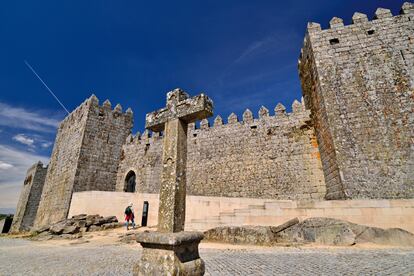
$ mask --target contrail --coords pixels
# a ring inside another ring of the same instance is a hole
[[[53,92],[42,79],[36,72],[29,63],[25,60],[24,61],[27,66],[35,75],[41,82],[46,88],[50,93],[56,100],[67,113],[70,114],[70,113],[60,100],[57,97]]]

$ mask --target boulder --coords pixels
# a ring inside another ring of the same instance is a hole
[[[55,235],[59,235],[63,233],[63,231],[66,226],[67,225],[63,222],[58,222],[60,223],[57,223],[51,226],[49,230],[50,233]]]
[[[119,227],[119,224],[116,222],[109,222],[111,223],[106,223],[102,225],[101,226],[102,229],[107,230],[105,229],[110,229]]]
[[[384,229],[355,224],[350,222],[331,218],[310,218],[300,222],[296,219],[279,226],[239,226],[219,227],[208,230],[204,234],[206,240],[233,243],[259,244],[263,245],[282,244],[313,243],[325,245],[348,246],[364,243],[370,243],[395,246],[414,246],[414,234],[398,228]]]
[[[75,234],[79,232],[80,231],[80,227],[79,226],[71,225],[72,226],[68,226],[64,227],[63,231],[61,232],[64,234]]]
[[[409,232],[399,228],[394,228],[384,229],[373,227],[364,227],[364,229],[358,233],[355,240],[357,244],[364,243],[372,243],[384,245],[401,246],[414,246],[414,235]]]
[[[118,222],[118,220],[116,216],[106,216],[108,217],[105,217],[102,219],[106,222],[104,223],[111,223]]]
[[[273,241],[273,234],[269,226],[230,226],[226,227],[217,227],[204,232],[204,238],[207,240],[224,242],[236,244],[247,244],[270,245]]]
[[[38,233],[42,233],[48,231],[50,228],[50,226],[42,226],[44,227],[40,227],[36,229],[35,228],[33,232]]]
[[[353,231],[349,222],[330,218],[312,218],[304,220],[304,221],[286,229],[280,232],[275,236],[276,242],[310,243],[314,243],[326,245],[352,245],[356,243],[355,241],[356,235]]]
[[[86,220],[78,220],[80,221],[76,221],[74,224],[74,225],[79,227],[82,228],[82,227],[86,227],[87,223]]]
[[[101,227],[96,225],[91,225],[88,230],[88,232],[98,231],[101,230]]]
[[[81,214],[73,216],[72,215],[72,219],[77,220],[82,220],[86,219],[87,215],[88,214]]]

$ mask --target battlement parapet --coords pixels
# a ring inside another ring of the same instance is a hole
[[[371,21],[368,20],[368,16],[363,13],[355,12],[352,18],[352,24],[348,25],[344,25],[343,18],[334,17],[330,20],[329,25],[330,23],[330,28],[326,29],[322,29],[320,24],[313,22],[309,22],[307,26],[307,30],[309,34],[312,34],[329,30],[336,30],[343,29],[347,27],[351,27],[355,25],[359,25],[368,22],[375,23],[379,20],[387,20],[390,18],[396,17],[404,15],[408,15],[410,16],[414,15],[414,3],[409,2],[405,2],[402,6],[399,14],[394,16],[391,11],[391,10],[383,8],[378,8],[375,12],[373,16]]]
[[[235,112],[230,114],[227,119],[227,123],[225,123],[220,115],[215,116],[212,126],[207,119],[200,120],[198,129],[196,123],[192,123],[188,124],[188,129],[189,137],[196,138],[198,134],[204,131],[208,131],[211,129],[219,129],[229,127],[235,127],[243,125],[247,126],[254,130],[257,125],[287,124],[287,125],[304,123],[310,121],[310,111],[306,110],[303,99],[301,101],[295,100],[292,104],[292,112],[287,113],[285,107],[279,102],[274,109],[275,111],[274,115],[270,115],[269,110],[263,106],[259,109],[258,118],[255,118],[252,112],[248,108],[244,111],[241,122]],[[126,139],[124,146],[139,145],[146,144],[144,145],[151,146],[159,140],[163,138],[162,132],[156,132],[146,129],[142,134],[138,132],[134,135],[130,134]]]
[[[394,16],[389,9],[379,8],[376,10],[370,21],[367,15],[356,11],[352,17],[352,24],[345,25],[342,18],[334,17],[329,22],[330,27],[324,30],[319,23],[311,22],[307,23],[307,31],[301,51],[298,62],[299,67],[307,58],[310,47],[314,51],[318,51],[317,49],[326,54],[332,54],[332,51],[345,53],[354,48],[354,46],[358,45],[358,41],[368,38],[373,39],[379,36],[387,35],[389,27],[383,27],[393,22],[399,24],[410,24],[409,22],[414,20],[414,3],[409,2],[405,2],[402,6],[399,14]],[[354,38],[353,40],[350,36]]]
[[[31,171],[37,168],[45,169],[49,166],[43,164],[41,161],[38,161],[28,168],[27,172],[28,174],[30,170]]]
[[[162,139],[162,132],[157,132],[151,131],[146,129],[142,134],[138,132],[134,135],[130,134],[126,139],[126,141],[125,145],[135,145],[144,144],[149,145],[153,144],[153,142],[157,140]]]
[[[219,115],[217,115],[212,126],[210,126],[209,122],[206,118],[200,122],[200,128],[198,129],[195,128],[195,124],[193,124],[187,129],[190,131],[198,131],[196,132],[204,131],[210,129],[220,128],[238,124],[239,125],[252,125],[254,130],[254,125],[263,124],[267,124],[271,121],[276,123],[281,122],[291,121],[300,118],[305,118],[310,116],[310,111],[306,110],[302,98],[302,103],[295,99],[292,105],[292,112],[287,113],[286,108],[282,103],[278,103],[274,109],[274,115],[270,115],[269,111],[266,107],[262,106],[259,110],[257,119],[255,118],[252,112],[248,109],[244,111],[242,116],[242,120],[240,122],[238,116],[234,113],[230,114],[227,119],[227,123],[224,123],[222,117]]]
[[[112,109],[112,104],[108,99],[103,102],[102,105],[99,105],[99,99],[93,94],[88,98],[74,110],[66,117],[62,120],[59,126],[60,128],[64,125],[74,123],[72,122],[78,121],[82,119],[84,115],[90,111],[93,111],[96,115],[101,117],[110,116],[115,119],[120,117],[124,118],[124,117],[133,119],[133,112],[131,108],[128,108],[123,114],[122,107],[119,103]]]

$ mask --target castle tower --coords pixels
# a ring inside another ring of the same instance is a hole
[[[342,19],[334,17],[330,22],[330,28],[323,31],[318,23],[309,23],[299,63],[299,69],[303,93],[307,108],[311,109],[322,160],[327,188],[326,199],[367,198],[414,198],[414,7],[413,3],[405,3],[399,15],[393,16],[389,10],[380,8],[376,11],[373,20],[369,21],[365,14],[355,13],[351,25],[345,26]]]
[[[111,104],[107,99],[101,107],[97,98],[93,95],[62,121],[59,127],[50,162],[35,224],[35,228],[67,218],[73,192],[96,190],[103,191],[115,191],[117,167],[120,160],[122,146],[131,131],[133,120],[132,112],[129,108],[124,114],[119,103],[112,111]]]
[[[15,216],[14,216],[11,228],[11,232],[16,232],[29,230],[33,226],[35,218],[37,213],[40,200],[44,185],[46,175],[47,171],[47,167],[43,167],[42,162],[36,163],[28,169],[18,203]]]

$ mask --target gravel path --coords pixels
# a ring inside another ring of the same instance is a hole
[[[201,248],[200,253],[206,264],[206,275],[341,275],[345,274],[358,275],[414,275],[414,250],[394,249],[322,248],[274,248],[252,249],[221,249]],[[140,257],[141,251],[139,246],[119,245],[82,244],[78,245],[52,245],[48,243],[31,242],[27,240],[0,238],[0,275],[131,275],[132,264]]]

